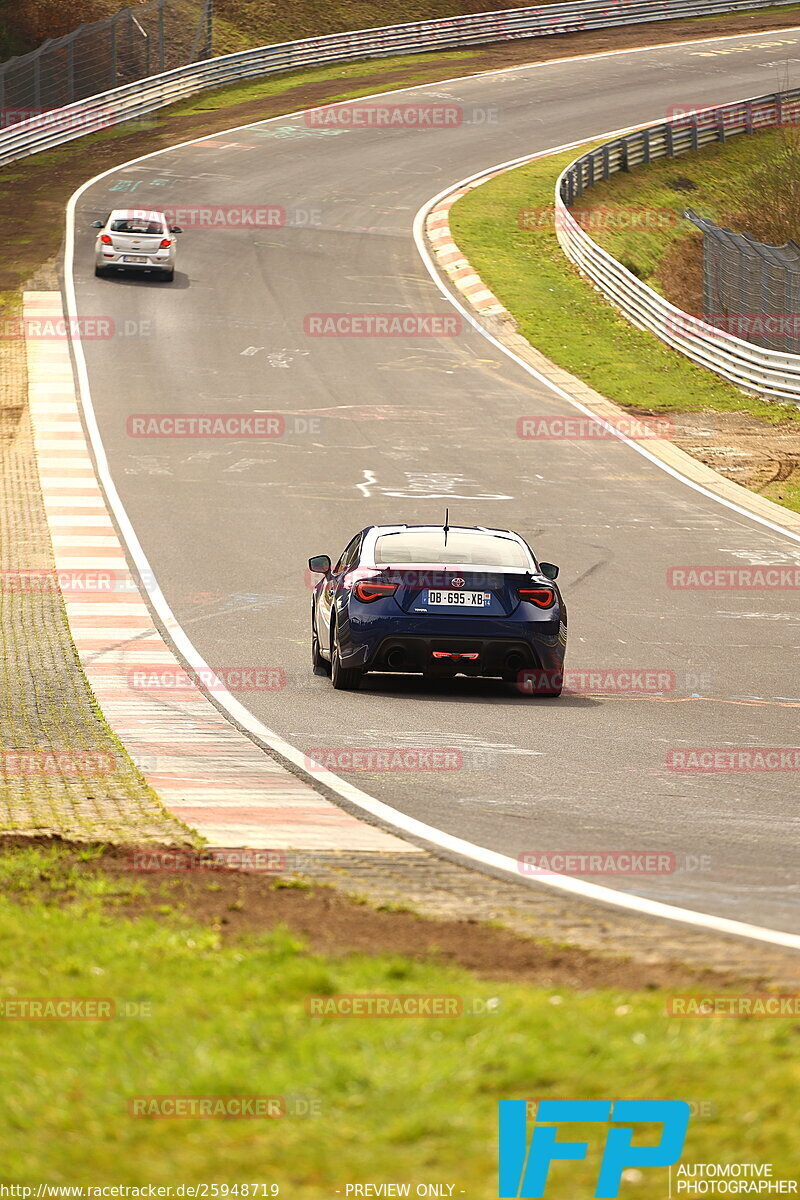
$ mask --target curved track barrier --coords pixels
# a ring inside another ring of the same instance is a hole
[[[261,47],[177,68],[32,117],[0,132],[0,166],[125,120],[136,119],[207,89],[311,66],[404,54],[447,50],[502,41],[592,30],[681,18],[764,8],[764,0],[574,0],[574,2],[466,15],[458,17],[355,31]],[[773,5],[788,6],[797,0],[773,0]]]
[[[800,88],[724,106],[676,115],[671,121],[654,125],[597,147],[572,163],[557,181],[555,222],[558,240],[565,254],[633,324],[656,334],[663,341],[696,362],[752,393],[800,402],[800,355],[766,349],[747,341],[678,308],[640,280],[590,237],[569,210],[591,187],[617,173],[661,159],[679,156],[713,143],[724,143],[729,137],[800,123]]]

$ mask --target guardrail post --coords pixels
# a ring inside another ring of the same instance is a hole
[[[587,157],[587,187],[591,188],[595,185],[595,181],[594,156],[591,152]]]
[[[214,4],[213,0],[206,0],[206,45],[204,57],[209,58],[213,57],[214,8]]]
[[[33,67],[33,107],[37,109],[41,107],[41,54],[37,54],[34,60]]]
[[[627,138],[622,138],[620,141],[621,154],[620,152],[620,170],[629,173],[629,150]]]
[[[675,158],[674,141],[674,130],[671,123],[666,126],[666,141],[667,157],[671,158]]]
[[[695,112],[692,117],[691,132],[691,149],[696,152],[699,148],[699,122],[697,114]]]
[[[754,131],[754,119],[753,102],[749,99],[746,103],[746,130],[748,134],[752,134]]]
[[[74,36],[68,41],[67,52],[67,103],[73,103],[75,99],[74,52],[74,46],[75,38]]]
[[[0,128],[4,126],[5,122],[5,109],[6,105],[5,101],[6,75],[7,65],[4,64],[0,66]]]
[[[610,166],[610,145],[606,144],[603,148],[602,154],[603,166],[603,180],[606,181],[610,178],[611,173]]]
[[[164,13],[166,0],[159,0],[158,15],[159,45],[158,57],[159,61],[159,73],[163,73],[165,69],[165,24]]]
[[[650,165],[651,159],[651,152],[650,129],[646,129],[643,133],[642,141],[643,153],[643,165]]]
[[[112,88],[118,87],[118,64],[117,27],[118,15],[114,15],[111,19],[110,25],[111,45],[110,61],[111,65]]]
[[[724,144],[726,140],[725,119],[725,113],[721,110],[717,110],[716,117],[717,115],[717,131],[718,139],[721,144]]]
[[[782,97],[779,92],[775,97],[775,121],[776,127],[781,127],[783,116]]]

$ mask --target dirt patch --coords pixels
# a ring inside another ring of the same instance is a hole
[[[311,951],[335,957],[350,954],[397,955],[420,961],[427,960],[467,969],[479,977],[548,987],[637,990],[734,987],[743,979],[730,973],[661,962],[651,964],[538,942],[475,920],[443,920],[401,911],[383,911],[331,888],[307,884],[296,877],[215,868],[211,863],[207,869],[142,871],[133,867],[134,848],[98,847],[98,856],[86,861],[86,847],[74,848],[59,839],[8,837],[0,838],[0,854],[14,856],[34,846],[44,849],[58,846],[62,853],[51,876],[42,872],[39,882],[19,895],[7,890],[8,900],[34,900],[61,906],[75,898],[62,882],[68,867],[93,875],[99,872],[123,885],[107,911],[123,918],[146,917],[162,921],[189,920],[213,928],[227,942],[245,939],[283,926],[302,939]],[[150,864],[163,854],[170,863],[175,855],[187,862],[185,848],[147,846],[140,852]],[[136,896],[125,895],[130,884],[138,884]],[[749,988],[764,983],[748,979]]]
[[[710,412],[703,414],[674,414],[675,434],[672,440],[681,448],[726,477],[757,492],[764,492],[773,485],[785,483],[800,484],[800,428],[796,422],[788,422],[774,427],[768,426],[747,414]]]
[[[767,423],[748,413],[710,411],[700,412],[657,414],[650,410],[629,408],[636,416],[670,420],[673,431],[670,440],[679,447],[729,479],[759,493],[764,493],[776,484],[800,485],[800,422],[787,420],[775,425]]]
[[[668,248],[657,269],[654,282],[665,298],[686,312],[701,314],[704,304],[703,256],[703,235],[698,231],[693,231],[679,238]]]

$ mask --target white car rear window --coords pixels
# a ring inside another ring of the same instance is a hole
[[[163,235],[165,231],[164,226],[158,222],[153,221],[130,219],[115,219],[111,224],[111,231],[119,233],[145,235]]]

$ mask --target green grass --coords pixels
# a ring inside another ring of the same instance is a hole
[[[654,412],[748,412],[772,424],[800,417],[796,407],[765,402],[746,395],[709,372],[700,369],[648,333],[635,329],[608,304],[566,259],[557,242],[551,219],[534,230],[519,228],[520,212],[552,207],[556,179],[564,167],[582,152],[578,149],[517,168],[469,192],[451,208],[450,221],[455,240],[485,282],[518,321],[521,333],[549,358],[616,402]],[[673,173],[681,173],[683,165],[672,164]]]
[[[71,1183],[277,1182],[291,1200],[321,1200],[346,1183],[372,1179],[453,1181],[472,1197],[494,1196],[496,1100],[536,1097],[673,1097],[714,1104],[715,1117],[691,1122],[684,1161],[740,1160],[773,1162],[776,1175],[792,1173],[798,1080],[790,1020],[677,1020],[664,1017],[665,994],[599,991],[580,994],[480,981],[463,972],[389,956],[330,959],[309,953],[283,929],[225,946],[216,932],[180,918],[121,920],[108,906],[129,893],[128,886],[65,864],[62,851],[29,850],[20,855],[0,854],[0,930],[3,964],[0,998],[58,996],[127,999],[151,1014],[96,1023],[3,1021],[4,1103],[0,1112],[0,1157],[4,1181]],[[315,1099],[321,1115],[306,1120],[142,1120],[127,1115],[127,1098],[139,1095],[299,1095]],[[500,1002],[489,1015],[443,1019],[311,1019],[305,1013],[305,996],[340,992],[456,994]],[[599,1153],[596,1131],[585,1129],[593,1150],[587,1163],[556,1171],[547,1195],[560,1200],[591,1194]],[[629,1193],[650,1200],[665,1196],[664,1172],[654,1171]]]
[[[800,482],[791,480],[784,482],[771,483],[761,492],[766,498],[771,500],[795,511],[800,513]]]
[[[586,194],[579,208],[590,215],[601,209],[608,214],[608,221],[601,224],[596,221],[591,226],[592,237],[652,287],[663,291],[658,272],[669,249],[697,230],[683,215],[688,207],[724,225],[736,215],[736,199],[747,187],[748,174],[767,159],[771,160],[779,148],[783,133],[774,131],[750,136],[733,136],[723,145],[716,143],[698,151],[615,175]],[[664,223],[655,228],[630,230],[620,228],[614,214],[627,212],[631,207],[665,214]],[[692,190],[677,190],[675,181],[686,181],[693,186]]]
[[[386,90],[404,88],[429,78],[432,61],[430,56],[416,54],[377,60],[364,60],[306,71],[285,73],[250,82],[205,91],[184,103],[172,106],[166,111],[177,116],[212,111],[233,105],[285,93],[287,88],[334,80],[360,79],[367,73],[371,80],[368,87],[349,89],[332,99],[326,96],[326,103],[373,93],[380,88],[380,76],[405,67],[428,67],[418,75],[410,75],[399,81],[392,81]],[[478,56],[478,51],[451,51],[436,57],[436,64],[471,60]]]

